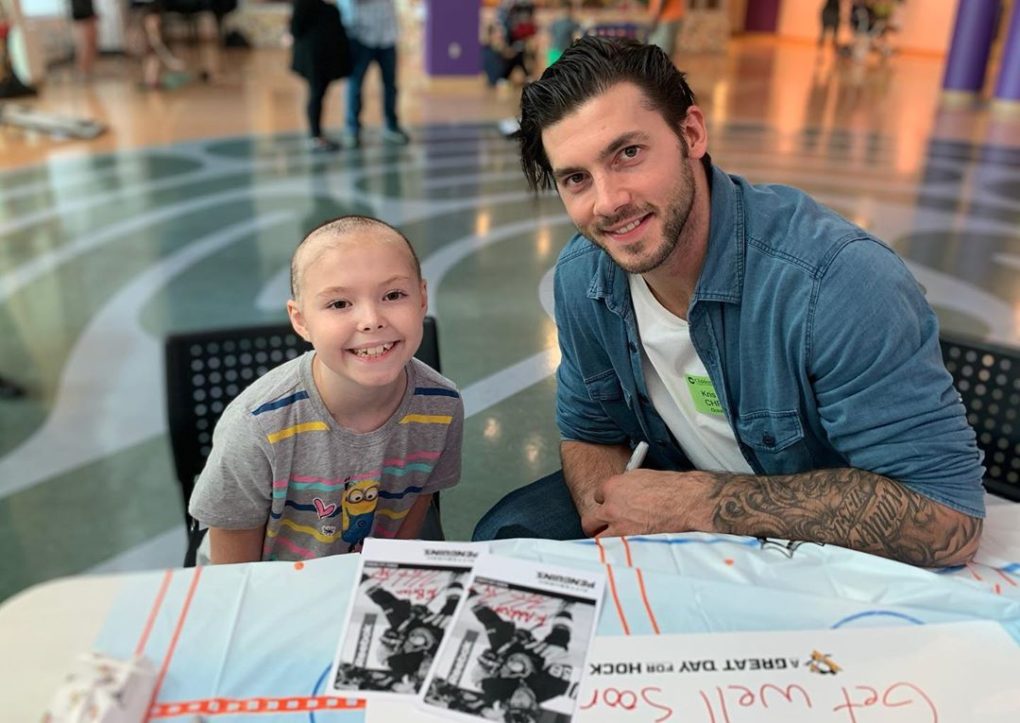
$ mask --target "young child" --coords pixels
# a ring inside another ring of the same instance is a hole
[[[283,559],[304,559],[359,550],[367,536],[413,538],[419,535],[433,493],[459,482],[464,405],[453,383],[413,357],[422,339],[428,294],[413,247],[400,232],[382,221],[361,216],[345,216],[323,224],[309,233],[295,251],[291,266],[291,298],[287,306],[294,330],[313,345],[313,350],[272,370],[248,387],[225,410],[214,432],[212,451],[190,500],[189,513],[207,527],[212,563]]]

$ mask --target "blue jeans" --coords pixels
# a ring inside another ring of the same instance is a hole
[[[475,528],[472,539],[478,541],[512,538],[535,538],[561,540],[581,539],[586,537],[581,527],[580,518],[563,478],[562,469],[552,474],[506,495],[484,515]]]
[[[381,72],[383,87],[383,106],[386,128],[396,131],[399,127],[396,111],[396,98],[397,94],[396,79],[397,53],[395,46],[377,47],[366,46],[351,37],[350,42],[350,50],[352,58],[352,69],[347,86],[346,126],[348,131],[355,133],[360,131],[360,116],[362,105],[362,88],[364,77],[372,61],[378,63]]]

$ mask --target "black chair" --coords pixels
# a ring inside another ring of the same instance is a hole
[[[989,492],[1020,503],[1020,349],[1010,348],[951,334],[942,333],[940,339],[944,362],[965,405],[968,420],[976,432],[978,445],[985,454],[986,476],[983,484]]]
[[[203,468],[211,450],[213,430],[226,405],[255,380],[271,369],[309,350],[311,346],[293,331],[289,322],[269,325],[182,333],[167,336],[164,346],[168,424],[175,471],[181,491],[188,534],[188,546],[184,564],[192,567],[195,563],[197,550],[205,531],[187,512],[188,503],[197,477]],[[434,317],[426,317],[422,343],[415,356],[439,372],[440,368],[437,327]],[[434,520],[429,520],[431,537],[442,539],[438,495],[434,495],[435,509]]]

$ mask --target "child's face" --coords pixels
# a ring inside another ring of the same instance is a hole
[[[417,277],[410,254],[403,240],[395,236],[382,236],[378,229],[349,233],[338,243],[329,241],[321,251],[311,250],[304,260],[299,301],[287,303],[294,328],[313,345],[326,372],[342,385],[346,382],[369,388],[384,387],[402,379],[403,369],[421,344],[423,319],[427,309],[426,284]]]

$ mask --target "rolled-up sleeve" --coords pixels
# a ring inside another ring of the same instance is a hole
[[[938,323],[919,286],[902,261],[891,250],[867,237],[851,240],[839,247],[821,270],[815,286],[816,297],[808,335],[810,368],[821,420],[831,442],[851,466],[885,476],[941,504],[973,516],[984,516],[981,455],[963,405],[943,364],[938,337]]]

